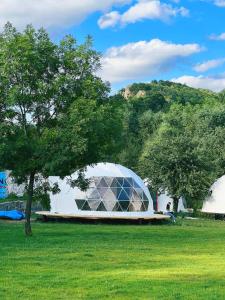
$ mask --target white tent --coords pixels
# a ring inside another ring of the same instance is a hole
[[[146,215],[152,215],[154,212],[152,199],[148,189],[139,176],[129,169],[117,164],[107,163],[99,163],[96,165],[87,167],[85,174],[85,178],[89,179],[89,187],[85,192],[81,191],[78,187],[72,188],[66,179],[62,180],[58,177],[50,177],[49,180],[51,184],[58,183],[59,187],[61,191],[57,194],[50,194],[51,213],[58,214],[71,214],[91,216],[107,216],[111,217],[126,216],[136,216],[140,217]],[[73,180],[77,178],[77,173],[71,174],[71,179]]]
[[[203,206],[202,211],[208,213],[225,214],[225,175],[224,175],[215,182],[211,187],[208,196],[203,204]]]
[[[160,212],[165,212],[167,211],[166,207],[169,202],[171,203],[170,207],[171,209],[169,210],[173,211],[173,202],[174,202],[172,198],[166,193],[163,193],[159,195],[157,199],[157,211]],[[186,211],[184,203],[185,203],[184,199],[182,197],[179,199],[178,206],[178,212],[182,211]]]

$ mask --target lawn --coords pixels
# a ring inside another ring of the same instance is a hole
[[[225,299],[225,222],[209,220],[184,220],[175,225],[124,225],[53,223],[33,223],[34,236],[26,239],[23,235],[23,224],[7,223],[0,220],[0,299],[30,299],[73,299],[77,300],[82,299],[130,299]]]

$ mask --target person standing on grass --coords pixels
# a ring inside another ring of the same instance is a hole
[[[175,221],[176,223],[176,219],[174,215],[173,211],[171,211],[171,202],[168,202],[166,206],[166,210],[165,215],[171,216],[170,217],[174,223]]]

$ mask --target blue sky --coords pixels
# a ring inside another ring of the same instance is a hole
[[[52,38],[57,41],[65,34],[69,33],[75,36],[79,42],[83,42],[86,35],[91,34],[94,39],[94,47],[102,53],[102,70],[98,72],[103,79],[111,82],[112,90],[115,91],[133,82],[148,82],[154,79],[164,79],[184,83],[196,87],[208,88],[217,91],[225,89],[225,0],[170,0],[164,1],[152,0],[41,0],[0,0],[0,23],[1,27],[7,21],[11,21],[18,29],[22,29],[28,23],[32,23],[36,27],[44,26],[50,33]]]

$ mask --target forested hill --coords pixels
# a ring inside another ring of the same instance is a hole
[[[150,83],[135,83],[123,89],[116,95],[112,97],[120,103],[123,111],[123,147],[116,160],[118,162],[134,170],[144,178],[148,178],[151,186],[151,190],[166,191],[175,199],[184,196],[190,207],[200,208],[202,201],[206,196],[211,185],[215,180],[224,174],[225,170],[225,91],[217,93],[204,89],[196,89],[180,84],[167,81],[154,81]]]
[[[183,104],[188,103],[194,104],[201,103],[205,100],[214,98],[217,99],[221,97],[224,97],[225,93],[224,91],[220,93],[216,93],[209,90],[203,89],[192,88],[183,84],[175,83],[169,81],[165,81],[159,80],[161,81],[153,81],[150,83],[135,83],[121,90],[120,92],[125,99],[134,98],[145,97],[149,95],[156,94],[161,94],[167,102],[174,102]]]

